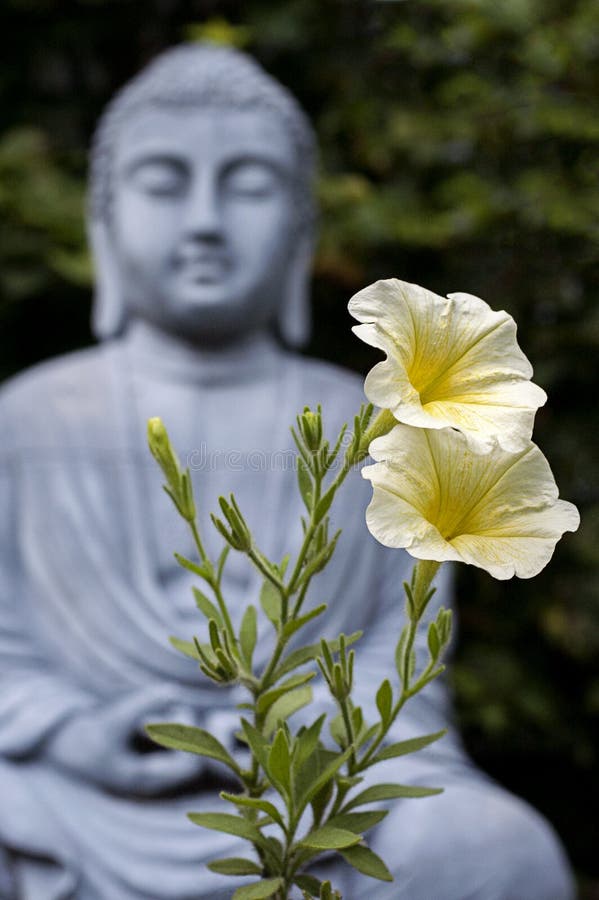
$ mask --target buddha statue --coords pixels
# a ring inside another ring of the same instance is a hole
[[[168,634],[189,638],[202,628],[190,594],[194,578],[174,562],[173,550],[193,556],[188,536],[160,488],[161,477],[145,448],[145,421],[161,415],[183,459],[190,462],[208,549],[216,556],[221,541],[208,522],[219,494],[233,491],[269,557],[278,559],[300,541],[299,510],[288,427],[303,405],[321,403],[331,434],[353,416],[363,398],[361,379],[333,366],[297,354],[309,331],[308,283],[314,227],[313,180],[316,144],[309,124],[294,99],[250,58],[232,49],[194,44],[166,51],[117,95],[100,121],[92,152],[89,230],[98,273],[93,322],[99,345],[39,365],[4,384],[0,396],[3,436],[0,475],[0,896],[12,900],[192,900],[230,896],[233,884],[202,865],[216,856],[240,855],[235,838],[195,828],[184,813],[218,808],[223,775],[215,762],[150,747],[141,736],[145,721],[173,720],[199,724],[233,747],[238,688],[216,688],[168,644]],[[573,897],[571,877],[560,843],[540,815],[487,778],[468,761],[454,726],[446,687],[436,681],[407,708],[397,724],[401,738],[448,727],[448,736],[421,753],[389,762],[376,779],[444,786],[442,796],[396,803],[372,841],[396,876],[393,884],[374,883],[339,862],[321,866],[347,900],[357,900],[373,890],[380,900],[564,900]],[[358,700],[372,709],[372,686],[384,678],[402,622],[401,582],[411,564],[407,556],[376,544],[363,524],[370,486],[353,472],[333,511],[344,530],[332,563],[315,583],[315,594],[329,602],[326,635],[365,628],[357,659]],[[223,587],[234,615],[260,587],[241,554],[231,554]],[[451,603],[451,579],[443,567],[436,602]]]

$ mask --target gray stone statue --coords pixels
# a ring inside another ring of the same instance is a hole
[[[353,415],[363,398],[361,381],[345,371],[295,354],[309,330],[307,291],[314,223],[312,192],[315,146],[310,126],[292,97],[243,53],[211,46],[181,46],[163,54],[116,96],[99,125],[92,155],[90,230],[98,276],[93,322],[100,345],[37,366],[4,385],[0,397],[3,436],[0,466],[0,897],[14,900],[190,900],[230,896],[232,887],[201,865],[215,856],[240,854],[234,838],[195,828],[184,812],[217,809],[222,772],[202,759],[150,748],[140,736],[144,721],[167,719],[199,723],[232,747],[238,689],[218,689],[167,644],[169,633],[188,638],[202,628],[191,595],[192,577],[173,562],[173,549],[193,556],[188,536],[160,488],[161,477],[145,448],[145,421],[162,415],[182,456],[190,461],[209,550],[218,552],[220,541],[207,522],[219,494],[233,490],[269,557],[279,558],[299,541],[299,518],[288,426],[303,405],[322,403],[331,433]],[[397,875],[393,886],[373,882],[337,864],[323,867],[350,900],[373,894],[383,900],[568,900],[573,896],[571,877],[560,844],[543,818],[471,766],[452,724],[446,688],[436,682],[408,708],[398,724],[402,738],[448,726],[449,734],[426,752],[392,762],[375,778],[445,786],[443,796],[399,802],[375,834],[374,846]],[[340,495],[335,515],[345,529],[334,560],[314,588],[330,605],[327,633],[367,629],[358,654],[358,686],[365,704],[388,668],[402,621],[401,580],[410,564],[408,557],[375,544],[363,523],[370,487],[355,474]],[[260,587],[239,553],[226,569],[225,591],[234,610]],[[447,603],[452,588],[446,572],[439,584],[438,600]],[[350,327],[340,310],[339,328]]]

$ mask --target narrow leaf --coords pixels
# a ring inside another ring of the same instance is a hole
[[[306,683],[315,677],[314,671],[294,676],[278,686],[268,691],[259,697],[256,706],[258,713],[262,714],[268,710],[272,704],[282,696],[297,687]]]
[[[327,608],[327,604],[322,604],[299,618],[287,622],[283,630],[283,637],[286,641],[296,632],[309,622],[323,613]]]
[[[256,645],[257,637],[257,616],[256,609],[253,605],[249,605],[246,610],[243,617],[240,629],[240,644],[243,656],[247,666],[251,668],[253,653]]]
[[[263,610],[267,617],[275,627],[279,624],[281,617],[281,597],[279,591],[269,579],[265,579],[261,589],[260,598],[260,603]]]
[[[419,751],[442,737],[446,734],[447,730],[446,728],[435,733],[398,742],[385,747],[370,761],[369,766],[383,760],[394,758]]]
[[[298,484],[301,496],[308,511],[311,511],[313,495],[313,488],[312,477],[306,463],[300,455],[297,459],[298,469],[297,467]]]
[[[312,689],[309,686],[296,689],[285,694],[273,703],[267,713],[264,724],[264,733],[268,735],[272,733],[277,726],[278,721],[286,721],[289,717],[312,701]]]
[[[397,672],[401,680],[403,680],[405,662],[404,661],[405,653],[409,631],[409,625],[406,625],[402,630],[395,651],[395,663]]]
[[[384,783],[367,788],[348,801],[344,806],[346,811],[365,804],[404,797],[406,786],[400,784],[388,783]]]
[[[332,826],[327,824],[305,836],[299,843],[300,846],[318,850],[331,850],[349,847],[361,841],[361,836],[350,831]]]
[[[277,669],[274,678],[275,681],[294,669],[315,659],[321,655],[321,642],[299,648],[285,657]],[[357,631],[345,638],[346,647],[356,642],[362,635],[362,631]],[[339,640],[327,641],[332,652],[338,652],[339,648]]]
[[[295,747],[295,751],[293,763],[295,771],[299,771],[302,766],[311,756],[316,749],[323,724],[326,718],[326,714],[322,714],[313,724],[299,733],[296,740]]]
[[[376,704],[382,721],[385,726],[391,717],[392,703],[392,690],[391,685],[388,679],[385,679],[380,686],[376,695]]]
[[[353,832],[357,834],[362,834],[379,823],[387,814],[389,810],[383,809],[360,812],[348,812],[340,814],[328,820],[327,824]]]
[[[320,500],[317,505],[315,510],[314,517],[316,522],[320,522],[324,517],[330,508],[334,498],[335,494],[334,490],[329,489]]]
[[[277,733],[269,754],[268,767],[271,777],[276,784],[281,786],[286,793],[289,793],[290,783],[290,751],[284,731],[281,728]]]
[[[228,752],[216,738],[205,730],[196,727],[173,723],[147,724],[146,730],[150,738],[162,746],[193,753],[218,760],[233,770],[237,775],[240,771],[238,765]]]
[[[305,892],[311,896],[316,898],[320,898],[320,891],[322,883],[319,879],[311,875],[304,873],[303,874],[295,876],[294,883]]]
[[[342,713],[338,713],[329,723],[329,729],[331,736],[337,745],[343,749],[347,747],[348,742],[345,724]]]
[[[257,875],[262,875],[262,867],[253,861],[248,859],[232,857],[215,860],[207,864],[208,869],[219,874],[234,876]]]
[[[252,725],[247,720],[242,719],[242,725],[246,739],[253,755],[264,769],[268,772],[268,759],[270,750],[270,746],[262,734]]]
[[[233,895],[232,900],[264,900],[273,896],[283,885],[283,879],[280,877],[261,880],[253,884],[244,886],[237,889]]]
[[[301,799],[303,809],[312,799],[335,775],[349,757],[351,752],[351,748],[349,748],[339,755],[335,754],[333,759],[309,786]]]
[[[247,819],[243,817],[224,813],[212,812],[214,813],[188,813],[188,818],[195,824],[209,829],[234,835],[250,841],[255,844],[262,844],[264,839],[261,833],[257,827]]]
[[[244,807],[259,810],[263,812],[276,822],[283,828],[285,828],[285,824],[281,815],[275,806],[269,801],[258,798],[254,798],[243,795],[232,794],[224,791],[219,794],[222,798],[240,807]]]
[[[381,858],[366,846],[356,846],[342,850],[341,854],[345,860],[357,870],[363,874],[386,882],[393,881],[393,876]]]
[[[429,651],[431,657],[435,662],[439,656],[440,648],[440,641],[439,632],[434,621],[429,624],[427,639]]]
[[[203,613],[207,620],[214,619],[220,628],[224,627],[221,614],[217,607],[208,597],[195,587],[192,588],[197,608]]]
[[[199,662],[200,658],[193,642],[186,641],[170,635],[169,642],[173,647],[184,655],[195,660],[195,661]]]
[[[197,564],[177,553],[174,554],[177,561],[182,567],[206,580],[208,580],[210,576],[210,572],[205,566]]]

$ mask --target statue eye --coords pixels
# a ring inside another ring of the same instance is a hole
[[[185,173],[181,167],[171,160],[152,160],[142,162],[136,165],[132,173],[133,184],[140,190],[145,193],[158,196],[170,196],[180,193],[185,184]]]
[[[269,195],[278,185],[278,175],[272,167],[263,163],[255,162],[248,162],[236,165],[230,169],[226,176],[225,183],[227,189],[230,193],[250,197],[261,197]]]

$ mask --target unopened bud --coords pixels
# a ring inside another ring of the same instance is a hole
[[[318,451],[322,442],[322,419],[320,413],[315,413],[306,407],[301,417],[302,431],[302,435],[309,450],[313,453]]]
[[[160,417],[155,417],[148,420],[147,430],[149,449],[161,468],[165,476],[170,487],[175,491],[179,490],[181,476],[179,463],[176,455],[170,443],[167,431]]]

